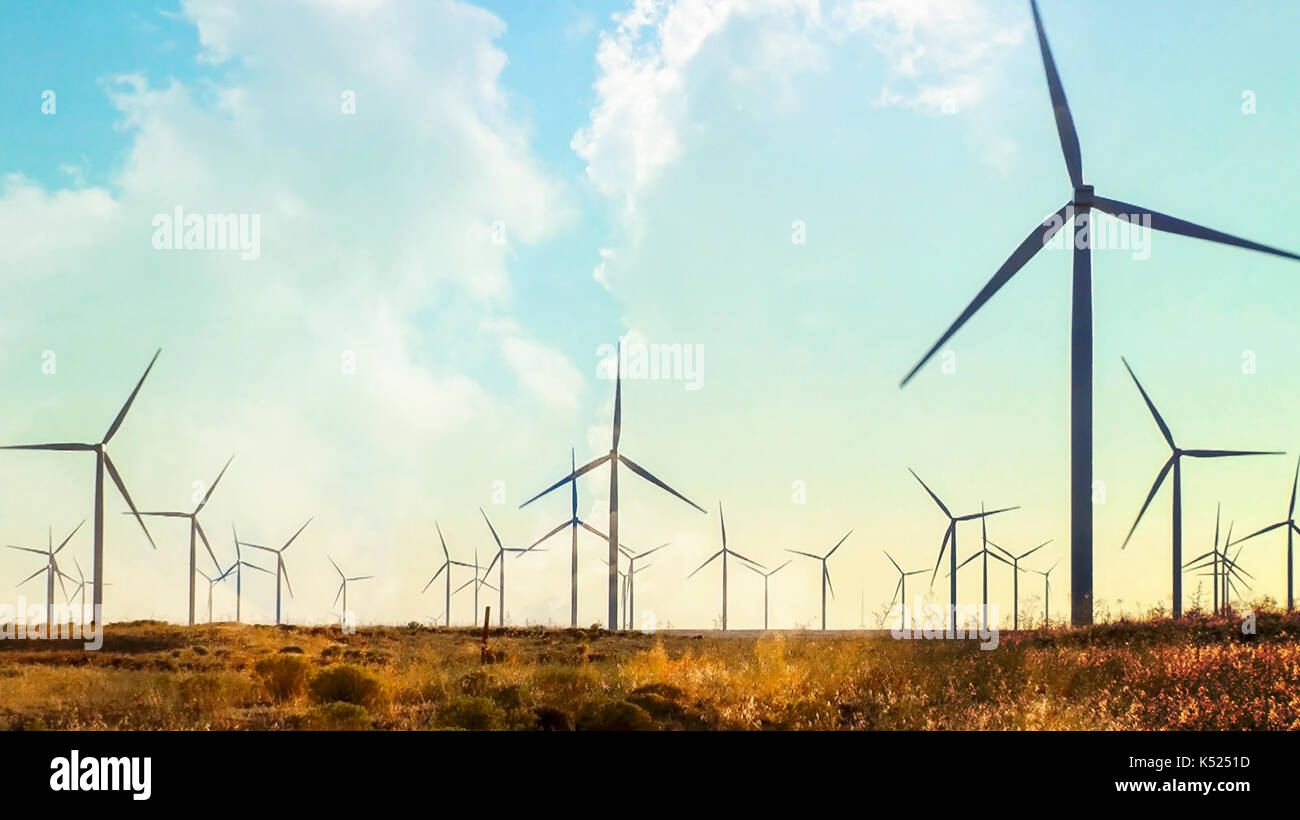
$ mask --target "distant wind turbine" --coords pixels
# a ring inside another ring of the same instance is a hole
[[[612,444],[609,452],[587,463],[520,505],[521,508],[606,462],[610,464],[608,548],[608,628],[615,631],[618,627],[618,600],[619,596],[618,553],[619,541],[618,522],[618,467],[620,462],[634,473],[703,513],[707,514],[705,510],[618,451],[621,429],[621,340],[616,349],[616,381],[615,402],[612,427]]]
[[[53,627],[55,616],[54,586],[56,578],[64,595],[68,595],[63,579],[72,580],[70,576],[59,569],[56,555],[63,549],[84,523],[84,518],[56,548],[52,541],[52,526],[47,533],[48,543],[47,550],[42,551],[34,548],[10,545],[10,549],[41,555],[45,558],[45,566],[21,581],[15,586],[20,586],[46,572],[47,612],[47,628]]]
[[[236,554],[236,560],[233,566],[235,575],[236,593],[236,623],[242,623],[242,569],[246,567],[270,575],[270,571],[242,559],[241,546],[234,523],[232,521],[232,533]]]
[[[187,519],[189,523],[189,574],[188,597],[188,622],[192,627],[195,623],[195,611],[196,599],[194,574],[197,570],[196,557],[196,536],[201,540],[209,553],[217,572],[221,573],[221,568],[197,516],[208,502],[224,474],[233,460],[233,453],[192,512],[162,511],[138,512],[138,516],[181,518]]]
[[[1033,553],[1051,543],[1052,538],[1018,555],[1014,555],[1002,547],[990,541],[989,543],[1011,559],[1013,579],[1013,631],[1018,629],[1018,602],[1019,598],[1018,589],[1019,574],[1025,570],[1019,566],[1019,562]]]
[[[764,566],[728,548],[725,526],[725,518],[721,501],[719,503],[719,511],[721,532],[722,548],[707,559],[688,576],[688,580],[718,557],[722,557],[722,606],[721,629],[726,632],[728,621],[727,591],[728,585],[728,566],[727,559],[729,555],[733,555],[742,561],[760,567]]]
[[[1056,567],[1059,562],[1059,558],[1047,571],[1035,570],[1031,571],[1044,576],[1044,627],[1050,627],[1050,574]]]
[[[609,537],[579,518],[578,512],[577,478],[580,474],[576,467],[576,462],[573,449],[571,447],[571,472],[559,484],[569,483],[571,487],[571,514],[570,519],[561,523],[529,546],[530,549],[539,545],[567,527],[571,528],[571,627],[576,628],[578,624],[578,558],[577,545],[578,529],[581,527],[607,543]]]
[[[763,630],[767,631],[769,628],[768,622],[769,604],[769,581],[772,576],[791,563],[792,559],[790,559],[770,571],[765,571],[753,565],[742,562],[741,566],[747,568],[763,577],[764,622]]]
[[[309,518],[284,544],[277,549],[247,542],[243,542],[244,546],[265,551],[275,554],[277,563],[276,572],[276,625],[281,624],[281,579],[289,594],[293,598],[292,589],[282,555],[313,519]]]
[[[637,570],[636,562],[668,546],[670,542],[635,554],[625,546],[620,545],[620,552],[629,559],[629,568],[626,578],[627,589],[625,599],[625,620],[629,630],[634,629],[635,605],[634,583]]]
[[[1281,527],[1285,527],[1287,536],[1286,547],[1286,566],[1287,612],[1294,611],[1293,582],[1294,536],[1300,529],[1295,519],[1297,492],[1297,484],[1300,480],[1300,459],[1298,459],[1290,500],[1287,519],[1278,523],[1266,526],[1238,540],[1238,544]]]
[[[949,523],[945,531],[932,576],[931,585],[936,577],[942,558],[950,540],[951,546],[949,553],[949,570],[947,574],[950,582],[950,627],[952,632],[956,633],[958,596],[957,589],[957,526],[959,522],[973,520],[1017,509],[1019,507],[1010,507],[959,516],[954,516],[943,502],[915,472],[909,468],[909,472],[913,475],[948,519]]]
[[[1126,547],[1143,515],[1172,469],[1172,614],[1175,619],[1180,618],[1182,613],[1182,493],[1181,460],[1184,456],[1194,458],[1215,458],[1262,455],[1284,455],[1282,451],[1251,451],[1184,449],[1177,445],[1168,426],[1127,362],[1123,360],[1125,366],[1142,396],[1154,420],[1171,451],[1171,455],[1160,470],[1122,546]]]
[[[533,551],[533,547],[524,548],[520,547],[505,548],[495,529],[481,507],[480,511],[489,528],[495,542],[497,550],[492,559],[483,572],[486,577],[493,567],[498,565],[498,587],[499,601],[498,624],[500,628],[504,626],[505,597],[504,558],[506,553],[515,553],[517,557],[521,557],[523,553]]]
[[[1069,221],[1073,264],[1070,355],[1071,523],[1071,617],[1075,626],[1092,623],[1093,566],[1092,489],[1093,412],[1093,318],[1091,252],[1092,209],[1098,210],[1127,222],[1146,221],[1155,230],[1257,251],[1299,261],[1300,256],[1214,230],[1146,208],[1095,195],[1093,186],[1085,184],[1079,139],[1057,68],[1052,56],[1037,5],[1030,3],[1059,137],[1073,193],[1069,201],[1032,230],[964,310],[900,383],[904,387],[947,341],[1006,284]]]
[[[107,451],[107,446],[123,422],[161,350],[158,349],[138,382],[99,443],[58,443],[3,446],[0,449],[19,450],[80,451],[95,452],[96,458],[93,532],[93,603],[96,622],[102,618],[103,591],[103,481],[105,470],[135,517],[151,546],[156,549],[154,542],[136,508],[117,469]]]
[[[981,549],[967,558],[958,565],[958,570],[977,557],[982,557],[982,595],[981,624],[986,630],[989,626],[988,611],[989,607],[988,596],[988,558],[991,557],[1009,566],[1013,566],[1011,562],[1006,560],[996,553],[989,550],[990,541],[987,536],[987,515],[981,515],[980,519],[982,535],[982,544]],[[982,514],[984,509],[982,503],[981,508]]]
[[[362,580],[374,579],[372,575],[350,577],[346,576],[338,565],[332,558],[327,555],[330,562],[336,570],[341,579],[341,585],[334,601],[332,605],[337,605],[341,595],[344,614],[348,611],[347,600],[347,587],[348,583]]]
[[[213,623],[213,589],[216,584],[224,581],[236,568],[236,564],[232,564],[228,569],[215,577],[210,577],[201,570],[194,570],[208,582],[207,601],[208,624]]]
[[[440,540],[440,544],[444,555],[444,560],[422,591],[426,591],[437,578],[445,572],[445,608],[444,615],[447,625],[450,625],[451,575],[451,566],[457,566],[470,568],[474,566],[467,563],[454,560],[450,558],[449,552],[439,524],[435,521],[435,526]]]
[[[1216,615],[1229,612],[1230,593],[1236,591],[1236,581],[1249,589],[1249,584],[1245,581],[1245,577],[1254,577],[1239,567],[1235,559],[1228,556],[1228,547],[1241,544],[1232,540],[1233,523],[1229,524],[1226,536],[1220,546],[1220,511],[1216,505],[1216,519],[1213,545],[1212,550],[1190,560],[1184,567],[1184,571],[1210,569],[1209,573],[1199,573],[1211,576],[1213,589],[1213,610]],[[1242,548],[1238,546],[1237,557]]]
[[[906,595],[906,578],[915,575],[924,574],[924,570],[904,571],[888,552],[883,552],[899,574],[899,580],[890,603],[891,609],[895,600],[899,600],[901,605],[900,620],[900,629],[905,630],[909,628],[907,615],[909,610]]]
[[[826,611],[827,607],[827,592],[829,588],[832,598],[834,594],[827,563],[829,559],[852,533],[851,529],[827,554],[823,556],[792,549],[787,549],[788,552],[807,557],[821,562],[821,629],[825,631],[827,627]]]
[[[466,587],[472,584],[474,587],[474,614],[471,619],[471,624],[475,624],[479,607],[479,587],[486,587],[494,591],[497,590],[480,575],[480,568],[478,556],[477,546],[474,551],[474,577],[453,591],[453,595],[459,592]]]

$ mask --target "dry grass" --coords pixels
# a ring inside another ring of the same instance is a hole
[[[1243,642],[1237,621],[1193,616],[1180,623],[1158,621],[1003,634],[998,649],[982,652],[974,641],[896,641],[886,637],[805,633],[722,638],[707,634],[626,635],[595,630],[509,629],[492,632],[486,665],[477,629],[375,628],[344,636],[337,628],[216,625],[188,628],[153,622],[112,625],[99,652],[84,652],[78,644],[31,641],[0,641],[0,727],[12,729],[764,729],[1300,729],[1300,617],[1261,614],[1255,639]]]

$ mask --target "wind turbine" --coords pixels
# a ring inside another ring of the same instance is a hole
[[[631,567],[627,570],[618,570],[621,581],[621,591],[623,603],[621,622],[621,627],[630,631],[632,629],[633,621],[629,601],[631,596],[632,580],[635,575],[653,565],[645,565],[638,567]],[[606,563],[602,557],[602,563]]]
[[[1095,195],[1093,186],[1085,184],[1078,136],[1036,3],[1030,2],[1059,137],[1073,192],[1068,202],[1034,228],[939,339],[903,379],[899,387],[905,386],[948,340],[1016,274],[1068,221],[1071,225],[1073,256],[1070,363],[1071,393],[1071,608],[1074,625],[1091,624],[1093,587],[1092,468],[1093,421],[1092,409],[1093,323],[1090,225],[1093,208],[1128,222],[1149,219],[1149,225],[1156,230],[1299,260],[1300,256],[1214,230],[1139,206]]]
[[[891,608],[895,599],[900,601],[902,608],[900,614],[901,625],[900,629],[904,630],[908,629],[908,607],[906,595],[906,578],[914,575],[923,574],[925,570],[904,571],[888,552],[883,551],[887,558],[899,573],[899,580],[890,603]]]
[[[725,525],[725,518],[721,501],[719,501],[719,511],[721,531],[722,548],[711,556],[687,577],[687,581],[714,560],[720,556],[722,557],[722,616],[721,627],[723,631],[727,631],[727,598],[728,572],[727,557],[732,554],[742,561],[760,567],[764,566],[760,563],[752,560],[728,548],[727,543]]]
[[[451,578],[451,566],[471,567],[473,565],[451,559],[439,524],[435,520],[435,526],[438,533],[442,550],[444,554],[444,561],[430,579],[422,591],[422,595],[436,579],[445,571],[445,617],[449,626],[450,622]]]
[[[608,542],[609,537],[580,519],[578,512],[577,479],[579,472],[576,467],[576,461],[571,447],[571,473],[559,482],[571,484],[571,518],[561,523],[532,544],[529,549],[537,546],[567,527],[571,528],[571,627],[576,628],[578,624],[578,564],[577,539],[579,526],[598,537]]]
[[[99,443],[54,443],[4,446],[0,449],[17,450],[81,451],[94,452],[96,457],[93,534],[93,602],[96,622],[102,617],[103,590],[103,482],[105,470],[135,517],[151,546],[156,549],[154,542],[136,508],[120,475],[106,449],[108,444],[119,429],[160,352],[159,347],[140,379]]]
[[[941,545],[932,576],[931,585],[937,576],[939,566],[950,539],[952,543],[949,553],[950,563],[948,574],[950,582],[950,622],[951,630],[955,635],[957,612],[957,523],[977,519],[1017,509],[1019,507],[1011,507],[960,516],[954,516],[949,509],[915,472],[909,468],[909,472],[914,476],[949,520]]]
[[[829,587],[832,598],[834,594],[827,565],[828,560],[852,533],[851,529],[825,556],[821,556],[792,549],[786,549],[790,552],[820,561],[822,566],[821,579],[821,629],[825,632],[827,623],[826,619],[827,593]]]
[[[741,566],[747,568],[763,577],[764,621],[764,625],[763,630],[768,631],[768,627],[769,578],[791,563],[792,559],[790,559],[773,569],[765,572],[757,567],[747,563],[742,562]]]
[[[990,542],[987,537],[987,515],[981,515],[982,544],[981,549],[967,558],[958,565],[958,570],[977,557],[982,557],[982,605],[981,614],[982,628],[989,628],[988,613],[988,558],[991,557],[1007,565],[1012,566],[1010,562],[988,549]],[[982,513],[984,508],[982,503],[981,509]]]
[[[246,561],[242,557],[241,546],[234,523],[232,521],[232,533],[236,554],[236,561],[233,566],[235,574],[236,590],[236,623],[240,623],[242,614],[241,608],[242,602],[242,568],[247,567],[267,574],[271,574],[268,570]]]
[[[340,596],[342,597],[343,611],[345,614],[348,610],[346,597],[347,593],[347,583],[362,580],[374,579],[373,575],[350,577],[346,576],[333,559],[327,555],[327,557],[341,578],[341,585],[334,601],[332,605],[338,605]]]
[[[618,466],[620,462],[634,473],[703,513],[707,514],[705,510],[618,451],[621,429],[621,340],[616,348],[616,385],[611,448],[609,452],[587,463],[520,505],[521,508],[606,462],[610,464],[608,548],[608,626],[611,631],[617,629],[619,584],[618,567]]]
[[[635,613],[634,578],[637,571],[636,562],[668,546],[672,542],[668,542],[640,553],[634,553],[624,546],[620,545],[620,552],[629,559],[629,568],[626,578],[627,589],[625,595],[625,619],[629,630],[633,628],[634,617]]]
[[[453,591],[453,594],[457,593],[466,587],[472,584],[474,585],[474,610],[475,614],[471,619],[472,625],[477,617],[479,598],[478,592],[481,586],[485,586],[495,591],[497,589],[480,576],[480,568],[477,551],[477,546],[474,551],[474,577]]]
[[[1286,561],[1287,569],[1287,608],[1289,612],[1294,610],[1293,585],[1293,556],[1294,534],[1300,531],[1295,519],[1295,513],[1297,493],[1297,484],[1300,480],[1300,459],[1298,459],[1288,511],[1288,518],[1281,522],[1264,527],[1238,540],[1238,544],[1281,527],[1286,527],[1287,541]]]
[[[58,546],[54,547],[52,540],[52,527],[49,528],[47,536],[48,542],[47,550],[42,551],[34,548],[10,545],[10,549],[41,555],[46,558],[46,566],[19,582],[16,586],[20,586],[37,577],[42,573],[46,573],[47,608],[47,629],[53,629],[55,616],[54,585],[56,577],[66,598],[68,594],[63,579],[72,580],[70,576],[59,569],[56,557],[57,553],[63,549],[84,523],[84,518]]]
[[[496,544],[497,550],[489,564],[483,571],[485,578],[494,565],[499,565],[498,572],[499,600],[498,627],[504,627],[504,591],[505,587],[504,570],[504,556],[507,552],[516,553],[516,558],[521,557],[523,553],[532,551],[533,547],[523,548],[519,547],[509,548],[504,547],[495,529],[481,507],[480,511],[490,530]]]
[[[990,541],[989,543],[1010,558],[1013,571],[1013,630],[1018,630],[1018,584],[1019,574],[1025,570],[1019,567],[1019,561],[1051,543],[1052,538],[1018,555],[1014,555],[1004,548]]]
[[[295,540],[313,519],[309,518],[290,539],[277,549],[247,542],[243,542],[244,546],[276,554],[277,565],[276,573],[276,625],[281,624],[281,579],[283,579],[284,585],[288,590],[290,597],[293,596],[291,584],[283,560],[283,553]]]
[[[1171,450],[1171,455],[1160,470],[1134,523],[1123,543],[1122,548],[1126,547],[1143,515],[1172,469],[1172,591],[1173,597],[1172,612],[1175,619],[1180,618],[1182,611],[1182,597],[1181,576],[1183,567],[1182,554],[1182,499],[1181,458],[1185,456],[1193,458],[1215,458],[1260,455],[1283,455],[1279,451],[1190,450],[1181,448],[1176,444],[1169,428],[1125,359],[1124,364],[1140,392],[1161,433]]]
[[[1214,539],[1212,550],[1190,560],[1184,567],[1184,571],[1210,569],[1209,573],[1199,573],[1211,575],[1213,588],[1213,606],[1215,614],[1222,614],[1228,610],[1230,593],[1235,590],[1234,579],[1249,588],[1243,576],[1254,577],[1239,567],[1235,559],[1228,556],[1228,548],[1241,542],[1233,542],[1231,537],[1234,524],[1230,523],[1221,548],[1220,543],[1220,510],[1216,506],[1216,519]],[[1240,556],[1240,545],[1236,556]]]
[[[233,563],[230,567],[215,578],[209,576],[201,570],[194,570],[200,575],[209,583],[207,598],[208,624],[213,622],[212,602],[213,594],[213,588],[216,583],[222,582],[236,569],[237,565]]]
[[[1059,562],[1059,558],[1047,571],[1033,570],[1032,571],[1044,577],[1044,627],[1050,627],[1050,574],[1056,567]]]
[[[201,539],[213,562],[217,572],[221,572],[221,567],[204,532],[198,519],[198,515],[207,503],[233,459],[233,453],[214,481],[208,488],[204,496],[192,512],[161,511],[139,512],[139,516],[167,517],[188,519],[190,544],[189,555],[189,575],[188,622],[192,627],[195,623],[195,603],[196,599],[194,574],[197,570],[196,559],[196,536]]]

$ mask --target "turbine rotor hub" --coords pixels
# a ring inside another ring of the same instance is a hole
[[[1088,207],[1092,205],[1094,197],[1094,186],[1090,185],[1082,185],[1074,190],[1074,195],[1073,204],[1080,207]]]

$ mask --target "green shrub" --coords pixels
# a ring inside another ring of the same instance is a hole
[[[657,729],[657,724],[646,710],[626,700],[607,700],[585,704],[579,711],[576,722],[576,728],[580,731],[645,731]]]
[[[438,721],[443,726],[480,731],[502,728],[506,718],[505,711],[491,699],[486,697],[461,695],[453,698],[438,711]]]
[[[301,696],[306,691],[310,666],[306,659],[297,655],[278,655],[260,659],[255,666],[255,671],[260,677],[265,688],[275,701],[284,701],[291,700]]]
[[[311,680],[309,687],[311,698],[318,703],[327,703],[338,701],[369,707],[378,702],[382,693],[382,685],[379,679],[362,668],[354,665],[339,665],[326,668],[315,675]]]
[[[369,729],[371,725],[371,718],[365,707],[352,703],[335,701],[314,707],[305,717],[304,728],[314,730],[346,730],[355,731]]]

